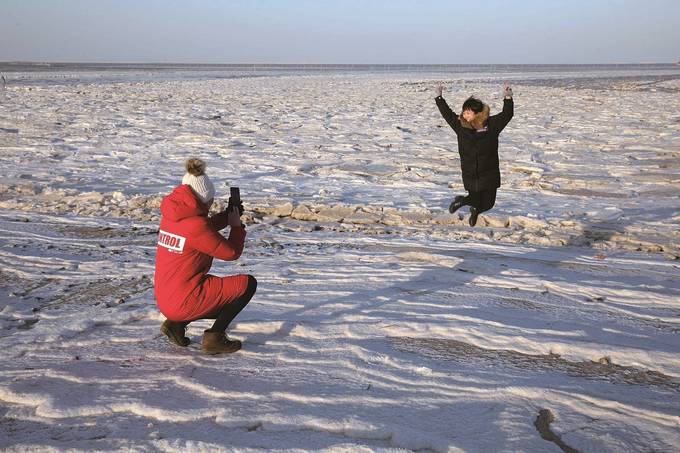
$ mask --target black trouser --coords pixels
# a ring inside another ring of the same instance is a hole
[[[222,307],[221,311],[202,319],[216,319],[213,326],[208,330],[214,332],[225,332],[231,322],[245,307],[249,303],[256,291],[257,285],[257,280],[252,275],[248,275],[248,283],[247,288],[243,295],[242,295],[230,303]]]
[[[462,199],[463,205],[467,205],[475,207],[478,211],[478,213],[484,212],[490,210],[494,206],[496,197],[497,189],[496,188],[492,189],[484,190],[477,192],[469,192],[469,194]]]

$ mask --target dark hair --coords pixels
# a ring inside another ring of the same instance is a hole
[[[483,108],[483,102],[478,99],[472,96],[471,95],[464,103],[462,109],[462,111],[471,110],[476,113],[478,113],[482,112]]]

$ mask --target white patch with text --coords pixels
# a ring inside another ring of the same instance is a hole
[[[182,253],[183,251],[186,238],[181,236],[166,232],[162,230],[159,230],[158,243],[159,246],[167,248],[170,251],[176,253]]]

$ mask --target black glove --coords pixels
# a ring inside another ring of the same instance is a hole
[[[236,205],[239,211],[239,215],[241,215],[242,216],[244,212],[244,208],[242,200],[238,200],[240,201]],[[233,209],[234,205],[234,204],[230,196],[228,203],[228,205],[226,211],[229,212]]]

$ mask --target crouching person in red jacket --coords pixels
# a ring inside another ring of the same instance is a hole
[[[246,233],[240,218],[239,206],[209,217],[208,212],[214,200],[215,192],[213,184],[205,173],[205,162],[191,158],[186,163],[186,172],[180,185],[164,198],[160,206],[162,215],[157,246],[155,273],[155,294],[158,307],[167,319],[161,327],[161,332],[177,345],[186,346],[191,342],[185,335],[187,324],[200,319],[216,319],[211,328],[203,332],[202,347],[208,354],[229,353],[241,349],[241,342],[227,338],[226,330],[230,323],[250,301],[256,290],[257,282],[253,276],[245,274],[221,277],[208,274],[214,258],[229,261],[238,259],[243,250]],[[227,239],[218,232],[230,225],[230,233]]]

